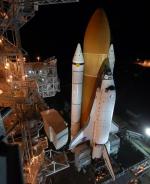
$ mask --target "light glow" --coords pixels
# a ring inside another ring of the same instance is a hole
[[[5,69],[8,69],[10,65],[11,64],[7,63],[5,65]]]
[[[1,40],[0,38],[0,44],[4,43],[3,42],[2,38]]]
[[[137,64],[143,67],[149,68],[150,66],[150,60],[139,61],[139,60],[136,62],[134,63]]]
[[[145,130],[145,134],[150,137],[150,128],[146,128]]]
[[[39,55],[37,58],[38,62],[40,59]]]
[[[0,96],[3,92],[0,88]]]
[[[9,79],[7,79],[7,82],[10,83],[12,81]]]

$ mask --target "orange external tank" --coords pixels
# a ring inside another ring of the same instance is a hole
[[[81,117],[80,122],[82,128],[85,125],[88,120],[94,99],[97,86],[97,79],[102,72],[104,67],[103,67],[105,62],[107,59],[110,43],[110,33],[109,24],[105,13],[104,10],[98,8],[94,13],[89,21],[88,25],[85,32],[83,47],[84,59],[85,63],[84,68],[83,89],[83,96],[82,100]]]

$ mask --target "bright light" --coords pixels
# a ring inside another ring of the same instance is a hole
[[[8,69],[10,65],[11,64],[7,63],[5,65],[5,69]]]
[[[8,84],[10,82],[12,81],[9,79],[7,79]]]
[[[0,88],[0,96],[3,92]]]
[[[4,43],[3,42],[2,38],[1,40],[0,38],[0,44]]]
[[[149,136],[150,136],[150,128],[146,128],[145,131],[146,135]]]
[[[38,62],[40,59],[39,55],[37,58]]]
[[[3,13],[4,19],[8,19],[8,16],[5,12]]]

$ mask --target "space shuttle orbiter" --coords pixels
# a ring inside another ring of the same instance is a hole
[[[115,58],[114,54],[113,45],[110,45],[110,34],[108,22],[105,14],[103,10],[97,9],[93,15],[88,25],[85,36],[84,41],[84,60],[84,64],[83,87],[83,91],[80,90],[80,94],[82,91],[82,104],[81,111],[78,115],[78,120],[81,113],[80,122],[82,128],[73,138],[70,143],[69,147],[71,149],[75,148],[78,144],[82,143],[87,140],[90,140],[93,149],[92,154],[92,158],[99,158],[103,157],[107,167],[114,181],[115,177],[111,163],[109,157],[107,146],[110,131],[111,131],[112,118],[113,114],[116,96],[115,86],[113,78],[113,73]],[[72,101],[78,94],[79,90],[73,90],[74,95],[72,97]],[[82,55],[81,50],[78,54]],[[72,111],[72,116],[74,113]],[[82,78],[80,75],[80,79]]]

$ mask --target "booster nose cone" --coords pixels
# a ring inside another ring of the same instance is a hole
[[[109,54],[108,55],[110,68],[112,73],[113,73],[115,60],[114,49],[113,44],[111,44],[109,50]]]
[[[84,62],[84,60],[82,52],[80,43],[78,43],[75,53],[73,59],[73,64],[83,64]]]

